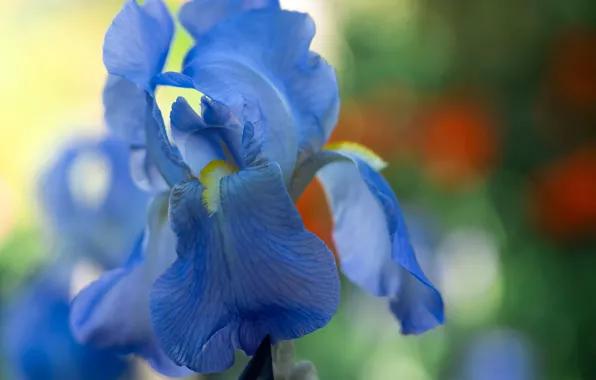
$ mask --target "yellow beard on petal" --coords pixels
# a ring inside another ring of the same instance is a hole
[[[331,150],[335,150],[347,153],[352,154],[361,159],[370,165],[374,170],[379,171],[385,168],[388,164],[383,159],[370,149],[360,144],[353,142],[345,141],[347,142],[340,142],[327,144],[323,149]]]
[[[200,177],[200,181],[203,186],[202,197],[203,204],[211,215],[217,212],[220,204],[220,182],[222,178],[238,172],[238,168],[224,160],[213,160],[201,170]]]

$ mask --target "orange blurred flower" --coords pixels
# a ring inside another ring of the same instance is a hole
[[[457,187],[469,184],[480,177],[485,177],[494,166],[497,150],[496,122],[484,104],[476,100],[465,98],[444,99],[428,109],[420,117],[421,121],[419,141],[423,164],[431,176],[440,184],[449,187]]]
[[[410,144],[407,132],[412,109],[412,98],[410,94],[393,91],[380,92],[367,99],[351,100],[343,102],[338,122],[329,142],[348,141],[356,142],[369,148],[383,158],[389,160],[397,156],[406,154]]]
[[[548,166],[541,171],[531,189],[531,197],[530,201],[532,214],[536,222],[541,229],[555,239],[571,239],[596,233],[596,147],[580,150]]]
[[[332,237],[333,223],[331,213],[328,206],[324,192],[317,180],[312,180],[296,203],[298,209],[302,217],[307,230],[315,234],[326,243],[329,248],[333,251],[338,263],[338,259]]]

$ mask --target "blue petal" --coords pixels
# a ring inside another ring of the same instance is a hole
[[[239,13],[216,25],[198,39],[195,47],[187,56],[184,72],[193,78],[199,91],[210,97],[227,105],[233,114],[237,116],[242,126],[249,122],[262,132],[262,144],[265,157],[280,164],[285,180],[289,182],[299,153],[306,153],[319,149],[327,139],[336,121],[339,104],[337,83],[333,68],[317,55],[308,50],[314,34],[314,23],[306,14],[270,9]]]
[[[345,154],[350,161],[337,161],[326,165],[317,174],[330,202],[334,219],[334,239],[340,258],[342,271],[349,279],[374,295],[390,298],[391,309],[399,320],[404,334],[420,334],[444,322],[443,302],[440,294],[427,278],[418,264],[415,253],[410,242],[401,210],[393,192],[381,175],[359,158]]]
[[[31,380],[35,379],[56,380],[68,379],[75,380],[100,380],[121,379],[128,367],[128,361],[110,351],[97,349],[77,343],[71,333],[68,325],[69,307],[69,281],[72,267],[70,259],[65,263],[60,261],[46,268],[27,281],[25,288],[18,290],[12,302],[4,304],[0,335],[3,358],[2,372],[10,371],[11,379]]]
[[[109,76],[104,91],[103,97],[106,120],[112,132],[130,145],[134,152],[131,163],[135,181],[143,188],[160,192],[163,180],[170,184],[185,179],[189,170],[178,152],[169,142],[161,113],[154,98],[152,90],[148,91],[142,89],[127,79],[115,76]],[[152,82],[152,86],[157,84],[181,87],[192,87],[192,79],[179,73],[164,73],[156,76]]]
[[[130,157],[127,148],[117,140],[108,138],[101,140],[81,140],[64,150],[53,165],[43,175],[39,192],[41,202],[54,232],[65,241],[69,242],[78,253],[87,253],[93,259],[105,266],[111,267],[121,264],[124,258],[122,252],[126,252],[133,244],[136,237],[143,227],[148,199],[133,183],[128,165]],[[79,160],[88,155],[97,155],[103,159],[109,168],[108,187],[102,202],[94,206],[81,203],[71,191],[71,179],[72,171]]]
[[[168,10],[162,0],[146,0],[143,6],[139,5],[136,0],[127,0],[122,9],[114,19],[105,36],[103,51],[104,62],[109,74],[118,76],[128,79],[141,88],[149,90],[151,81],[154,76],[160,73],[165,63],[174,31],[174,23]]]
[[[79,341],[91,344],[97,347],[113,349],[123,353],[135,353],[148,360],[156,371],[169,376],[186,376],[191,372],[187,369],[177,366],[170,361],[157,345],[151,324],[149,309],[149,293],[153,282],[173,261],[175,257],[174,249],[175,243],[174,236],[166,221],[167,197],[161,196],[154,201],[150,215],[150,223],[147,241],[141,237],[131,254],[126,264],[121,268],[104,273],[100,278],[81,291],[73,301],[71,315],[72,330]]]
[[[204,373],[219,372],[231,366],[234,360],[234,349],[240,349],[249,355],[254,354],[262,339],[269,333],[273,342],[300,337],[326,325],[336,311],[339,300],[339,281],[333,255],[320,239],[306,230],[296,209],[288,194],[278,165],[270,162],[260,166],[248,168],[223,178],[220,183],[221,208],[210,217],[202,203],[202,185],[196,181],[178,184],[173,190],[170,202],[170,219],[177,238],[178,259],[169,270],[156,281],[151,296],[151,314],[156,333],[163,349],[176,363]]]
[[[192,79],[188,76],[180,73],[172,72],[167,72],[165,73],[161,73],[154,76],[151,83],[155,86],[160,85],[191,89],[189,88],[195,88],[195,84]]]
[[[233,126],[234,122],[230,121],[231,116],[228,107],[203,97],[202,102],[203,115],[199,116],[183,97],[179,97],[173,105],[170,115],[173,136],[185,161],[197,175],[208,162],[218,159],[228,160],[236,166],[241,168],[245,165],[242,158],[241,135],[241,126]]]
[[[218,23],[236,13],[252,9],[268,8],[269,7],[279,8],[279,0],[193,0],[184,4],[181,8],[179,15],[180,22],[196,40],[200,35]]]
[[[155,100],[147,93],[147,101],[152,103],[151,115],[147,115],[146,134],[148,156],[152,162],[158,169],[167,183],[171,186],[186,179],[190,173],[190,169],[183,160],[177,148],[173,147],[169,141],[166,131],[162,115]]]
[[[112,133],[117,137],[129,144],[136,145],[144,145],[145,141],[145,122],[144,117],[147,113],[147,108],[151,106],[146,100],[145,91],[132,82],[124,78],[117,76],[109,75],[104,88],[103,93],[104,114],[107,125]]]
[[[130,164],[131,170],[131,175],[136,185],[142,190],[151,194],[158,194],[165,191],[169,191],[170,187],[161,174],[158,169],[152,161],[145,146],[131,147],[131,160]]]

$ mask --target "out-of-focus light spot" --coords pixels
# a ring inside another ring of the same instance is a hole
[[[425,333],[420,336],[416,337],[415,356],[429,368],[436,369],[441,367],[441,363],[448,349],[450,348],[448,336],[446,328],[439,326],[438,327]]]
[[[84,207],[95,209],[99,208],[107,196],[111,183],[111,167],[108,159],[102,154],[98,152],[89,152],[80,155],[71,166],[68,179],[69,187],[72,195],[75,202]]]
[[[486,176],[493,167],[497,150],[496,124],[486,106],[473,99],[445,99],[427,109],[423,109],[421,116],[420,143],[422,157],[426,169],[437,183],[453,188],[462,187]]]
[[[447,307],[448,318],[463,323],[477,323],[482,322],[491,317],[501,303],[502,289],[498,248],[495,239],[486,231],[479,228],[464,228],[456,230],[449,234],[439,246],[437,252],[441,275],[441,286]]]
[[[535,378],[534,368],[534,360],[530,344],[523,336],[516,332],[511,330],[494,330],[476,337],[468,348],[464,357],[464,362],[462,366],[463,380],[531,380]]]
[[[354,334],[360,335],[363,340],[369,340],[374,343],[379,343],[388,340],[400,339],[399,324],[392,313],[390,312],[387,299],[372,296],[356,286],[349,286],[343,293],[347,295],[344,304],[345,314],[349,319],[350,323],[354,328]]]
[[[138,379],[147,380],[167,380],[172,378],[160,374],[154,371],[150,366],[147,361],[139,358],[135,358],[134,361],[135,370]],[[203,375],[197,375],[191,376],[181,379],[191,380],[204,379]]]
[[[387,349],[385,347],[377,350],[368,363],[364,367],[359,378],[363,380],[375,379],[392,380],[431,380],[430,376],[420,361],[411,356],[402,354],[393,350]]]
[[[340,53],[339,48],[341,45],[340,23],[341,11],[342,8],[332,1],[312,0],[280,0],[282,8],[289,10],[293,10],[308,13],[313,19],[316,25],[316,34],[311,45],[311,49],[319,53],[327,60],[336,67],[342,62],[339,58]]]
[[[92,282],[99,278],[102,272],[102,268],[98,266],[87,260],[80,260],[75,266],[72,272],[70,282],[70,290],[69,294],[71,300],[84,288]]]
[[[596,148],[585,148],[559,160],[552,164],[547,166],[539,173],[538,178],[532,187],[528,198],[535,223],[552,238],[559,240],[568,240],[585,236],[593,236],[596,230]]]
[[[391,88],[391,90],[376,91],[365,98],[356,100],[348,100],[342,103],[338,122],[330,138],[330,142],[347,141],[353,141],[366,146],[372,150],[385,160],[391,160],[410,155],[414,145],[409,129],[411,120],[413,104],[416,102],[414,93],[408,90]]]
[[[0,213],[0,245],[5,238],[9,235],[13,228],[15,224],[14,215],[14,210],[12,204],[12,198],[13,198],[11,190],[6,183],[1,177],[0,180],[0,210],[2,210]]]

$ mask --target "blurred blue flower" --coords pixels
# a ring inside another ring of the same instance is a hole
[[[477,337],[468,348],[464,358],[462,380],[532,380],[537,378],[533,366],[533,360],[528,342],[520,335],[514,331],[498,329],[481,334]]]
[[[82,255],[109,269],[120,265],[144,226],[148,196],[137,188],[131,177],[129,168],[130,153],[126,145],[112,138],[101,139],[79,139],[65,149],[43,175],[40,182],[39,194],[50,231],[58,246],[61,254]]]
[[[175,237],[166,221],[168,197],[161,194],[153,200],[149,209],[149,223],[144,234],[139,238],[126,262],[122,267],[105,273],[97,280],[81,291],[72,302],[71,321],[72,330],[78,341],[90,343],[99,348],[109,348],[124,354],[133,353],[147,360],[155,370],[165,375],[173,377],[187,376],[192,372],[185,368],[175,365],[163,352],[157,344],[150,319],[149,300],[150,289],[156,278],[174,261],[176,254],[174,249]]]
[[[24,287],[14,294],[14,298],[3,311],[1,331],[2,349],[10,375],[10,380],[99,380],[120,379],[130,366],[128,360],[109,352],[82,345],[75,341],[69,329],[69,282],[72,266],[63,261],[50,266],[27,281]]]
[[[97,337],[106,345],[133,346],[156,366],[153,347],[161,348],[174,363],[204,373],[221,371],[232,365],[236,348],[252,356],[266,334],[274,342],[298,338],[328,324],[339,304],[339,278],[332,253],[320,239],[305,229],[294,202],[316,174],[328,193],[335,216],[335,235],[345,275],[374,294],[388,297],[405,333],[421,333],[443,321],[443,304],[439,294],[422,273],[409,242],[403,218],[393,192],[378,172],[385,163],[367,149],[348,143],[323,149],[337,120],[339,100],[335,71],[318,55],[308,50],[316,28],[308,15],[280,10],[277,1],[192,1],[181,8],[180,20],[197,42],[185,58],[182,73],[162,72],[173,35],[173,21],[162,0],[148,0],[142,5],[130,0],[115,18],[105,37],[104,62],[110,75],[104,94],[106,117],[112,130],[131,144],[135,177],[156,194],[171,192],[168,206],[157,194],[144,243],[125,267],[105,275],[76,298],[72,320],[74,329],[87,342]],[[175,146],[170,143],[154,94],[159,85],[197,89],[203,95],[200,115],[181,97],[173,104],[170,118]],[[146,311],[148,301],[152,316],[119,312],[122,305],[140,303]]]

